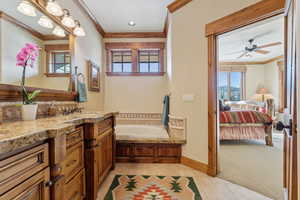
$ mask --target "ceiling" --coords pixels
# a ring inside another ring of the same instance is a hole
[[[83,0],[89,9],[93,14],[106,32],[162,32],[165,23],[165,19],[167,15],[167,6],[175,0]],[[128,25],[128,22],[132,20],[137,24],[133,27]]]
[[[263,62],[284,54],[284,16],[278,16],[273,18],[257,23],[248,26],[222,35],[218,37],[219,59],[220,62]],[[265,55],[264,55],[253,52],[250,53],[252,57],[247,57],[237,58],[241,55],[245,48],[250,38],[254,38],[254,44],[257,44],[259,46],[271,43],[278,42],[282,42],[282,44],[280,45],[261,49],[269,51],[271,52]]]

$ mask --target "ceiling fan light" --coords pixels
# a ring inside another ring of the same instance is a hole
[[[63,10],[58,3],[54,0],[48,0],[47,4],[46,9],[49,13],[55,16],[62,16],[64,14]]]
[[[17,10],[23,14],[28,16],[35,17],[37,15],[35,11],[35,7],[33,7],[31,3],[25,0],[24,0],[18,5]]]
[[[54,26],[52,22],[49,18],[45,16],[41,16],[41,17],[38,22],[38,24],[45,28],[47,28],[52,29]]]
[[[65,37],[66,36],[65,32],[61,27],[57,26],[56,26],[52,33],[57,36],[60,37]]]

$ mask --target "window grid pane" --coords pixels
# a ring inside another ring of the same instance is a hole
[[[238,101],[242,100],[243,96],[243,72],[219,72],[219,84],[218,88],[219,92],[218,91],[219,99],[226,100],[234,101]]]
[[[132,72],[132,55],[131,51],[112,51],[112,72],[121,72],[119,73],[126,72]]]
[[[51,73],[70,73],[71,71],[71,60],[69,52],[52,52],[51,55],[51,61],[49,64],[49,68]]]
[[[156,72],[160,72],[160,54],[160,50],[139,50],[139,72],[150,73]]]

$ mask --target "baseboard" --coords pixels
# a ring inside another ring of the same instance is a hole
[[[204,163],[194,160],[184,156],[182,156],[181,159],[181,164],[185,165],[192,168],[202,172],[205,173],[209,172],[208,171],[208,165]]]

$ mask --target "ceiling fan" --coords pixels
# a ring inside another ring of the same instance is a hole
[[[264,45],[260,46],[259,46],[253,42],[256,41],[253,38],[247,41],[250,43],[245,47],[243,51],[241,51],[242,53],[237,59],[241,58],[245,56],[248,57],[252,57],[252,55],[250,53],[254,52],[260,54],[265,54],[263,55],[270,53],[270,51],[264,50],[263,49],[268,47],[281,45],[283,43],[281,42],[277,42]]]

